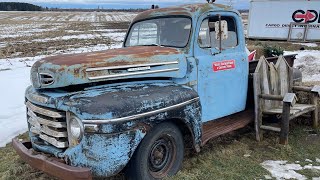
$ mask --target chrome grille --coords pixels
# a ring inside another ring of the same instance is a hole
[[[48,108],[41,107],[33,104],[28,101],[27,103],[26,101],[27,110],[27,114],[28,122],[30,126],[30,132],[34,133],[34,134],[39,136],[41,139],[58,148],[67,148],[68,146],[67,124],[66,121],[66,112],[53,110]]]

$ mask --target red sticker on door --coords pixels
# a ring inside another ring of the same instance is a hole
[[[216,72],[226,70],[235,69],[235,60],[222,60],[224,61],[214,62],[213,65],[213,71]]]

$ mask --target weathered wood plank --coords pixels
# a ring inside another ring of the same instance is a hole
[[[293,86],[293,90],[295,91],[310,92],[311,92],[312,88],[313,87],[301,86]]]
[[[260,127],[262,123],[262,102],[259,96],[261,94],[260,81],[260,75],[259,73],[255,73],[253,74],[253,78],[254,96],[254,111],[255,115],[254,119],[255,121],[255,125],[256,139],[257,141],[261,141],[263,137],[263,135],[260,129]]]
[[[315,110],[313,111],[311,115],[313,122],[313,128],[315,129],[319,127],[319,107],[318,103],[319,97],[317,93],[312,93],[310,101],[311,101],[311,105],[312,103],[315,107]]]
[[[284,96],[285,94],[289,92],[289,75],[288,66],[285,59],[284,60],[283,56],[280,56],[275,66],[279,75],[280,85],[280,95]]]
[[[299,111],[300,112],[295,113],[292,115],[291,115],[289,119],[291,120],[300,116],[309,112],[314,112],[315,108],[316,107],[313,106],[309,107]]]
[[[271,62],[270,64],[269,62],[270,76],[271,92],[274,95],[280,95],[279,84],[279,76],[275,66],[273,62]],[[277,107],[277,106],[281,105],[281,103],[276,101],[272,101],[272,105],[273,107]]]
[[[280,139],[280,144],[287,145],[288,143],[289,127],[290,108],[290,103],[283,103],[283,107],[282,116],[281,124]]]
[[[272,115],[277,114],[282,114],[283,112],[283,106],[281,106],[281,107],[269,109],[268,110],[264,110],[263,113],[264,114]],[[290,110],[290,114],[292,115],[301,111],[302,110],[295,109],[297,110]]]
[[[260,94],[259,97],[263,99],[277,101],[282,101],[284,97],[280,95],[276,95],[266,94]]]
[[[282,130],[278,127],[268,126],[262,125],[260,128],[264,130],[268,130],[278,132],[279,132]]]
[[[302,104],[295,104],[295,106],[291,107],[290,110],[290,115],[295,116],[295,114],[299,114],[298,113],[307,111],[308,112],[309,112],[316,108],[315,107],[314,105]],[[283,108],[281,105],[280,107],[278,107],[266,110],[263,111],[263,114],[282,114]]]
[[[261,67],[262,67],[261,71],[262,71],[260,75],[261,79],[260,80],[262,84],[262,94],[271,94],[270,90],[269,77],[269,66],[267,60],[263,57],[261,57],[260,61],[262,61]],[[272,102],[269,100],[264,100],[264,109],[268,109],[272,107]]]
[[[302,110],[312,107],[316,107],[314,105],[310,104],[296,104],[292,107],[290,108],[292,109],[296,110],[294,109]]]

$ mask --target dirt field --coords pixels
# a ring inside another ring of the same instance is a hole
[[[104,44],[111,45],[122,41],[127,28],[131,20],[135,17],[136,13],[120,12],[113,13],[111,12],[0,12],[0,59],[7,58],[32,56],[49,54],[58,51],[75,48]]]

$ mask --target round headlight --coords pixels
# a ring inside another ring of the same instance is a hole
[[[73,138],[80,140],[81,140],[83,133],[82,135],[83,131],[83,127],[82,124],[80,120],[74,117],[73,116],[70,120],[70,134],[71,134]]]

